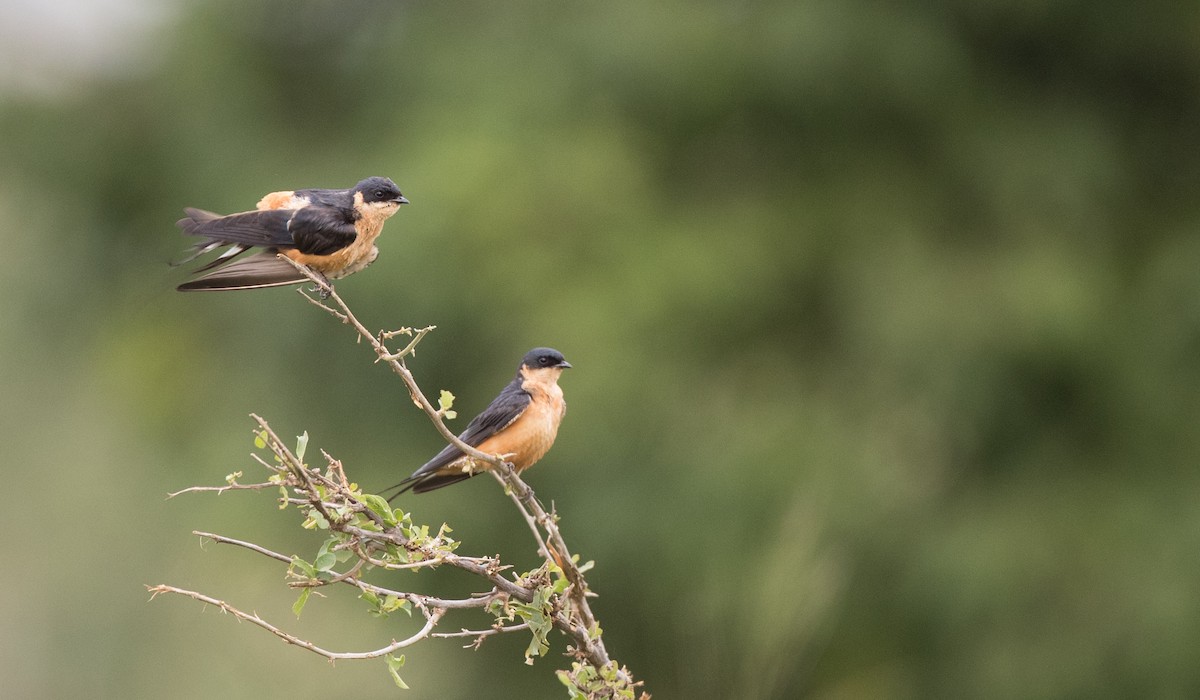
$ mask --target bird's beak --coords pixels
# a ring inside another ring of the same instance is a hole
[[[563,360],[556,365],[556,366],[560,368],[565,369],[572,368],[571,364],[565,360]]]
[[[407,200],[403,195],[399,195],[394,201],[398,204],[402,205],[405,204],[409,204],[409,200]]]

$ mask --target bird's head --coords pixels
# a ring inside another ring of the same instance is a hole
[[[563,370],[573,367],[558,350],[543,347],[531,350],[524,356],[518,371],[518,376],[524,380],[550,384],[556,383]]]
[[[370,177],[357,183],[352,191],[357,196],[361,196],[363,205],[370,208],[394,212],[400,205],[409,203],[392,180],[384,177]]]
[[[521,367],[533,370],[544,369],[556,369],[560,370],[573,367],[558,350],[543,347],[533,349],[526,354],[522,360]]]

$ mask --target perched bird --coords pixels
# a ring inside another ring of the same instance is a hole
[[[181,291],[249,289],[301,283],[307,279],[291,265],[276,256],[281,253],[327,279],[338,279],[362,270],[376,259],[379,250],[374,243],[387,219],[408,201],[389,178],[371,177],[363,180],[349,190],[312,189],[272,192],[258,202],[256,210],[224,216],[198,209],[185,208],[187,216],[176,223],[184,233],[202,238],[191,255],[177,264],[190,261],[224,246],[230,246],[215,259],[196,270],[198,277],[177,287]],[[253,248],[263,249],[245,258],[236,259]]]
[[[572,367],[558,350],[536,347],[525,355],[512,382],[507,385],[485,410],[473,419],[459,436],[462,441],[487,454],[499,455],[514,466],[518,473],[530,467],[546,454],[555,441],[558,428],[566,410],[563,393],[557,382],[563,370]],[[401,488],[392,498],[410,489],[417,493],[426,492],[464,480],[489,467],[487,463],[477,463],[453,445],[449,445],[409,477],[391,488]]]

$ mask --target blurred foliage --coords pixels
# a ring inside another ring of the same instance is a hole
[[[660,697],[1189,697],[1200,694],[1198,444],[1200,409],[1200,49],[1200,5],[1174,2],[678,2],[548,6],[535,3],[211,2],[184,4],[129,74],[82,80],[59,96],[0,95],[0,239],[8,253],[0,320],[0,424],[8,458],[4,556],[13,569],[0,610],[0,665],[13,697],[250,697],[394,692],[378,669],[325,664],[185,601],[147,606],[142,584],[169,580],[220,596],[332,648],[361,649],[403,633],[395,619],[363,622],[333,601],[311,602],[296,622],[282,574],[247,555],[197,546],[192,528],[248,536],[289,553],[303,545],[243,494],[161,500],[165,492],[249,468],[244,432],[250,410],[339,457],[364,488],[395,483],[441,446],[398,384],[341,327],[285,290],[219,295],[176,295],[182,272],[165,264],[186,245],[171,225],[184,205],[235,212],[272,189],[346,186],[369,174],[392,176],[412,202],[387,224],[376,265],[337,286],[363,320],[381,328],[437,324],[411,365],[427,393],[450,389],[464,418],[485,406],[530,346],[554,345],[577,367],[562,381],[571,407],[555,449],[528,477],[542,498],[557,504],[570,545],[589,560],[608,648]],[[559,697],[563,689],[547,665],[521,664],[523,640],[494,640],[477,653],[434,643],[408,653],[404,680],[439,697]],[[421,520],[449,522],[471,551],[534,554],[523,524],[492,481],[478,479],[404,503]]]

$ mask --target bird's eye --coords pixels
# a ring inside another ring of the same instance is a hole
[[[385,197],[385,191],[381,189],[377,189],[374,193],[375,197],[379,199],[384,199]]]
[[[552,358],[545,356],[543,356],[540,360],[540,364],[544,365],[548,365],[552,362],[551,361]]]

